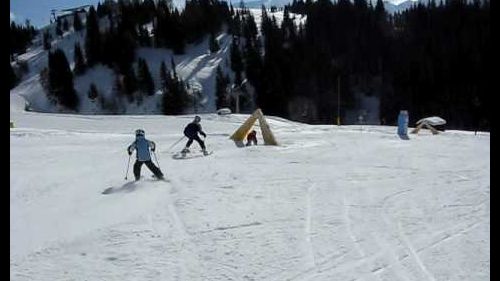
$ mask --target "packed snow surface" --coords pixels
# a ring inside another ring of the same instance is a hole
[[[183,128],[194,115],[174,116],[149,115],[91,116],[24,112],[24,98],[11,92],[11,120],[15,125],[10,134],[10,280],[357,280],[490,280],[490,135],[451,130],[435,136],[426,130],[406,141],[396,137],[396,128],[388,126],[311,126],[267,115],[267,120],[280,145],[264,146],[258,129],[259,145],[239,148],[228,138],[249,115],[202,114],[202,124],[207,135],[206,145],[214,154],[202,157],[195,142],[191,147],[195,154],[190,159],[174,160],[171,156],[182,149],[186,139],[169,149],[182,135]],[[126,180],[124,180],[128,158],[126,148],[134,139],[133,131],[143,127],[147,138],[157,143],[156,155],[161,168],[170,182],[153,181],[149,170],[143,165],[142,180],[131,184],[133,160]],[[102,194],[112,186],[114,193]]]

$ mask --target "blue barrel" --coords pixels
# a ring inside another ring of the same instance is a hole
[[[407,134],[409,120],[408,111],[406,110],[401,110],[398,117],[398,135],[402,136],[406,136]]]

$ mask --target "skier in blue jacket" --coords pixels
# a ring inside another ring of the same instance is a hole
[[[199,144],[203,151],[204,155],[208,155],[203,139],[202,141],[198,135],[199,132],[205,138],[206,138],[206,134],[202,131],[202,128],[200,124],[201,118],[200,116],[195,116],[194,120],[186,126],[184,130],[184,134],[188,139],[188,140],[185,147],[182,151],[182,154],[186,154],[189,150],[190,145],[192,144],[193,140],[196,140]]]
[[[136,135],[136,139],[127,149],[128,154],[131,155],[135,149],[136,151],[136,161],[133,168],[134,175],[136,180],[139,180],[141,168],[142,164],[146,164],[146,165],[153,173],[158,179],[163,179],[163,174],[159,168],[155,166],[151,159],[149,148],[154,152],[156,147],[155,143],[146,139],[144,130],[140,129],[135,130]]]

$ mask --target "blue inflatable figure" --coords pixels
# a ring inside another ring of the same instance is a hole
[[[400,138],[405,139],[409,139],[407,131],[408,129],[409,118],[407,110],[401,110],[398,117],[398,134]]]

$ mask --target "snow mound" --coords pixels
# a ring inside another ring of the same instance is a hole
[[[429,117],[421,119],[416,122],[417,125],[422,123],[424,122],[431,125],[435,126],[439,125],[443,125],[446,124],[446,121],[440,117],[436,116],[432,116],[434,117]]]

